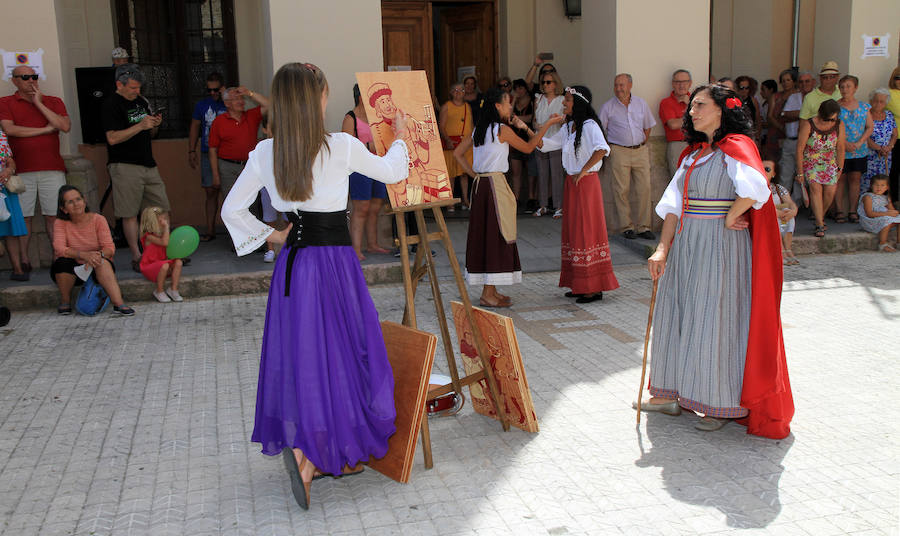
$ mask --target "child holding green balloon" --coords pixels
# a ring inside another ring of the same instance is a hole
[[[140,263],[140,272],[150,281],[156,283],[156,289],[153,294],[157,301],[164,303],[173,302],[182,302],[183,298],[179,293],[178,288],[183,262],[181,258],[170,259],[167,250],[170,239],[170,226],[168,214],[162,208],[155,206],[144,208],[141,218],[141,241],[143,252]],[[171,278],[171,287],[164,290],[164,285],[167,278]]]

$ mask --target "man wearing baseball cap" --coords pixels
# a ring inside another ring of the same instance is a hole
[[[117,47],[111,50],[112,67],[117,67],[121,65],[129,63],[130,57],[128,53],[123,47]]]
[[[837,101],[842,97],[837,87],[837,83],[840,76],[838,65],[835,61],[828,61],[822,67],[819,73],[820,85],[804,97],[802,107],[799,115],[800,119],[810,119],[816,115],[821,104],[825,101],[831,99]]]

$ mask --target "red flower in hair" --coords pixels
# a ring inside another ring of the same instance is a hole
[[[733,97],[726,99],[725,104],[728,109],[732,109],[736,107],[742,107],[742,103],[740,99],[736,97]]]

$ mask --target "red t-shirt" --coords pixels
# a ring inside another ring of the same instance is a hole
[[[224,159],[246,161],[250,151],[254,149],[258,141],[257,135],[261,119],[261,107],[256,107],[244,112],[240,121],[236,121],[227,112],[218,116],[212,123],[209,134],[209,147],[217,148],[217,157]]]
[[[667,125],[667,121],[676,118],[682,118],[687,108],[687,103],[681,102],[676,99],[673,91],[669,96],[661,101],[659,107],[659,115],[665,131],[667,141],[684,141],[684,136],[680,126],[676,129],[670,129]]]
[[[64,161],[60,154],[58,132],[32,137],[22,137],[8,136],[18,172],[51,171],[66,171]],[[18,93],[0,98],[0,120],[11,120],[16,126],[40,128],[49,124],[46,118],[35,105],[21,97]],[[62,100],[56,97],[44,95],[42,99],[43,104],[52,111],[62,116],[68,116],[65,106]]]

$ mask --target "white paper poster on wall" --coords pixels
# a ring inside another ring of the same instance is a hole
[[[407,65],[389,65],[387,69],[388,73],[389,72],[412,71],[411,66]]]
[[[39,49],[34,51],[7,51],[0,48],[0,53],[3,59],[3,67],[2,80],[10,81],[13,69],[19,66],[29,66],[39,75],[41,80],[47,80],[43,70],[43,49]]]
[[[860,59],[864,59],[874,57],[889,57],[888,40],[889,42],[890,33],[878,36],[871,36],[864,34],[861,36],[863,40],[863,53]]]

